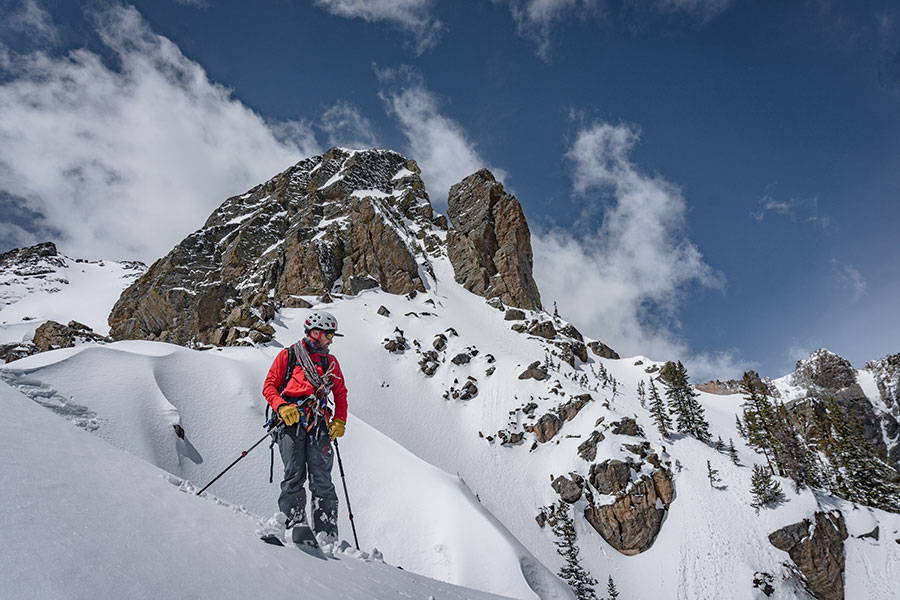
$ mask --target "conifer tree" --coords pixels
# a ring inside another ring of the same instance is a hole
[[[896,484],[897,472],[879,458],[870,444],[863,435],[862,430],[857,420],[845,412],[838,402],[832,397],[826,401],[827,422],[830,427],[832,442],[826,446],[826,453],[832,466],[831,483],[832,491],[851,501],[893,512],[900,512],[900,485]]]
[[[642,407],[646,407],[646,392],[644,380],[642,379],[638,385],[637,392],[640,403]]]
[[[672,421],[662,399],[659,394],[657,388],[651,378],[649,395],[650,403],[650,412],[653,419],[657,426],[660,435],[664,438],[668,438],[672,427]]]
[[[620,595],[615,585],[613,578],[609,575],[608,579],[607,594],[607,600],[616,600]]]
[[[740,464],[738,455],[735,447],[733,443],[733,439],[730,438],[729,441],[728,451],[730,459],[732,460],[733,464],[738,465]]]
[[[557,547],[557,551],[565,560],[565,564],[560,568],[558,575],[567,582],[579,600],[598,600],[595,589],[598,583],[581,564],[579,558],[579,549],[576,542],[576,533],[573,520],[569,513],[570,509],[568,504],[561,500],[552,508],[550,521],[553,532],[557,539],[553,541]]]
[[[753,500],[750,505],[758,509],[771,503],[777,503],[783,500],[784,496],[779,483],[774,479],[772,474],[768,468],[757,464],[753,466],[753,471],[751,477],[751,492]]]
[[[721,483],[721,480],[718,474],[720,472],[717,470],[712,468],[709,460],[706,461],[707,467],[707,474],[711,487],[716,488],[717,484]]]
[[[724,442],[721,437],[719,435],[715,444],[715,450],[721,452],[724,448]]]
[[[744,373],[741,383],[741,389],[744,394],[744,421],[747,442],[756,451],[762,453],[765,457],[771,473],[775,474],[775,468],[773,464],[773,458],[774,436],[771,431],[774,420],[774,411],[766,396],[761,393],[757,382],[749,371]]]
[[[668,387],[666,394],[671,411],[675,415],[676,427],[679,432],[694,436],[698,439],[705,441],[710,438],[709,425],[705,418],[704,410],[697,400],[699,394],[693,390],[690,384],[687,371],[680,361],[668,369],[667,379]]]

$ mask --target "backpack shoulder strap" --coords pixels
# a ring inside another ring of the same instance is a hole
[[[292,376],[293,371],[298,362],[293,345],[288,348],[288,362],[284,378],[279,388],[279,395],[285,389]]]

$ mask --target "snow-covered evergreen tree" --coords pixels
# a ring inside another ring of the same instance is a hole
[[[757,464],[753,466],[751,478],[751,492],[753,499],[751,506],[758,508],[765,506],[772,503],[777,503],[783,500],[784,496],[779,483],[774,478],[770,470],[763,466]]]
[[[642,407],[646,407],[646,392],[645,383],[643,379],[638,383],[637,392],[639,401]]]
[[[740,464],[738,455],[732,439],[730,437],[729,442],[728,451],[731,461],[736,465]]]
[[[595,587],[598,583],[580,563],[574,522],[570,514],[570,505],[561,500],[553,508],[549,520],[554,534],[557,539],[553,541],[557,547],[557,552],[565,559],[565,563],[558,572],[559,577],[566,581],[579,600],[598,600],[596,594]]]
[[[607,600],[615,600],[619,598],[620,594],[617,589],[615,585],[614,580],[610,574],[608,578],[607,595]]]
[[[686,369],[680,361],[669,368],[666,375],[668,387],[666,394],[671,411],[675,415],[676,427],[679,432],[694,436],[698,439],[705,441],[710,438],[709,424],[706,420],[704,410],[697,400],[699,394],[691,387]]]

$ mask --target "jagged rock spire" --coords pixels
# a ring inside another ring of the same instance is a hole
[[[448,211],[452,226],[447,239],[449,257],[454,269],[456,281],[472,292],[487,298],[497,297],[507,305],[529,309],[542,309],[540,295],[532,274],[533,260],[529,229],[517,197],[505,192],[502,184],[496,180],[489,170],[483,168],[451,187],[448,200]]]

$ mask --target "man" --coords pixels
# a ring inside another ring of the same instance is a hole
[[[287,516],[286,527],[292,527],[292,538],[295,543],[316,546],[315,533],[323,532],[331,540],[337,540],[337,497],[331,476],[333,462],[332,441],[343,435],[347,416],[347,388],[337,359],[328,351],[337,333],[337,320],[326,311],[313,311],[305,321],[305,338],[279,353],[272,364],[263,384],[263,396],[284,423],[276,437],[284,467],[284,477],[278,502],[279,510]],[[304,487],[308,475],[312,501],[313,520],[311,529],[306,517],[306,492]],[[333,409],[329,396],[333,392]]]

